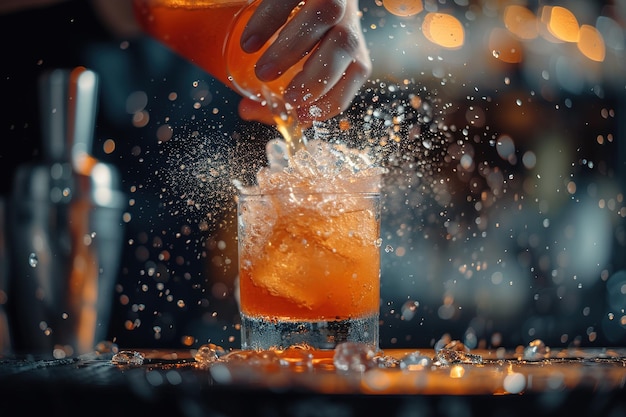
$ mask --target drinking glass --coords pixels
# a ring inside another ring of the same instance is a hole
[[[295,344],[317,349],[332,349],[341,342],[359,342],[378,350],[378,329],[380,294],[380,210],[381,202],[379,193],[349,192],[336,194],[326,193],[297,193],[286,191],[266,194],[239,194],[238,199],[239,275],[242,349],[255,349],[286,348]]]

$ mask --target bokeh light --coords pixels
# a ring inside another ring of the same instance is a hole
[[[464,30],[462,25],[457,18],[449,14],[431,12],[425,16],[422,26],[422,30],[425,37],[433,43],[449,49],[456,49],[461,47],[464,43]]]
[[[556,39],[566,42],[577,42],[579,38],[579,25],[576,16],[567,8],[560,6],[544,6],[542,10],[541,20],[545,23],[548,30]]]
[[[601,62],[604,61],[606,52],[602,35],[595,27],[588,25],[581,25],[579,33],[580,36],[577,45],[579,50],[588,58],[593,61]]]
[[[513,34],[519,38],[528,40],[536,38],[538,35],[538,31],[537,27],[538,23],[537,19],[533,12],[527,8],[521,5],[507,5],[503,14],[503,21],[506,28]]]
[[[397,16],[404,17],[412,16],[417,14],[421,12],[423,8],[422,0],[384,0],[383,3],[384,8],[391,13]]]

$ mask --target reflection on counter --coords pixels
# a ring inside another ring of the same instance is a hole
[[[280,350],[253,351],[227,350],[212,344],[185,350],[140,349],[119,351],[113,344],[101,344],[98,351],[72,358],[54,359],[29,356],[0,360],[0,390],[10,404],[19,404],[23,412],[42,411],[83,416],[87,409],[98,415],[207,415],[234,416],[310,415],[311,407],[328,417],[354,416],[384,409],[387,416],[434,415],[528,416],[616,416],[621,415],[626,405],[626,349],[586,348],[550,349],[539,340],[515,350],[470,350],[457,340],[433,349],[388,349],[375,352],[365,345],[348,342],[339,345],[333,350],[314,350],[302,345]]]

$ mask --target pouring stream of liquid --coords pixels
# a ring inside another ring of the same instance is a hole
[[[299,150],[305,148],[306,140],[299,123],[295,108],[288,105],[281,96],[276,95],[265,85],[263,85],[263,96],[272,112],[277,129],[281,134],[287,145],[286,147],[288,154],[289,159]]]

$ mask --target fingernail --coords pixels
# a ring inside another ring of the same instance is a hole
[[[242,41],[242,48],[244,52],[251,53],[258,51],[261,47],[262,43],[260,39],[257,35],[252,35],[247,38],[243,40]]]
[[[255,72],[258,78],[262,81],[271,81],[278,77],[275,64],[271,63],[267,63],[260,65],[256,65]]]

